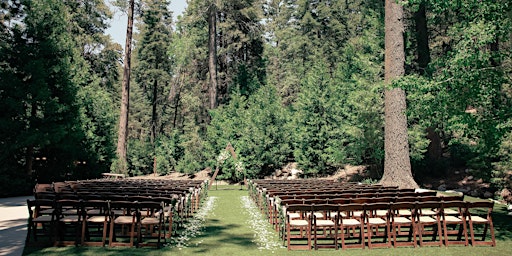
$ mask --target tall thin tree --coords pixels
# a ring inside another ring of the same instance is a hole
[[[217,9],[216,5],[215,0],[212,0],[209,7],[208,12],[208,23],[209,29],[208,33],[209,35],[208,46],[209,58],[208,62],[209,72],[209,108],[212,109],[216,108],[217,104],[217,86],[218,88],[217,81],[217,42],[216,38],[217,34],[216,27],[216,21]]]
[[[412,174],[409,151],[406,110],[406,98],[405,91],[401,88],[390,88],[385,91],[385,140],[384,144],[385,150],[384,169],[384,173],[380,183],[384,185],[395,185],[401,188],[417,188],[418,186],[414,180]],[[385,0],[385,84],[390,85],[394,80],[405,74],[405,61],[404,40],[403,36],[404,30],[404,14],[403,7],[394,0]]]
[[[117,170],[122,173],[127,173],[127,161],[126,157],[128,132],[129,108],[130,75],[131,67],[131,46],[133,27],[134,0],[129,0],[128,18],[127,29],[125,47],[124,66],[123,70],[122,91],[121,106],[119,124],[117,150],[118,163]]]

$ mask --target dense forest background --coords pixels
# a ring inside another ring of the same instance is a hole
[[[124,172],[130,176],[179,172],[190,174],[223,164],[218,179],[238,181],[244,177],[259,178],[270,175],[290,162],[296,162],[306,177],[317,177],[331,174],[348,164],[368,166],[370,179],[379,179],[382,174],[384,158],[384,92],[389,86],[402,88],[407,94],[407,122],[413,175],[418,182],[424,177],[444,177],[450,169],[464,169],[499,189],[509,186],[512,167],[512,3],[508,0],[421,0],[399,1],[404,6],[406,74],[391,85],[384,84],[384,0],[323,1],[319,0],[189,0],[184,14],[174,23],[169,0],[136,0],[134,11],[135,31],[132,43],[126,168],[120,168],[116,153],[123,70],[123,47],[104,34],[113,12],[103,0],[1,0],[0,10],[0,196],[29,193],[35,182],[49,182],[58,180],[97,178],[104,172]],[[237,159],[224,157],[229,142],[235,148]],[[116,0],[116,11],[128,11],[128,1]]]

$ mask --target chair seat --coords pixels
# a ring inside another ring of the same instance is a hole
[[[308,224],[309,224],[307,220],[301,220],[293,219],[291,220],[290,221],[290,225],[293,226],[308,226]]]
[[[316,220],[316,226],[333,226],[336,224],[331,220]]]
[[[300,218],[300,214],[298,213],[288,213],[289,218],[292,219]]]
[[[39,214],[51,214],[55,211],[54,210],[53,208],[49,208],[47,209],[41,210],[40,209]]]
[[[61,222],[71,223],[74,222],[78,222],[80,218],[79,217],[78,215],[67,215],[60,219]]]
[[[436,215],[436,211],[429,209],[423,209],[421,212],[422,215]]]
[[[133,217],[131,216],[120,216],[116,218],[115,218],[114,222],[117,224],[131,224],[133,220]]]
[[[142,218],[141,223],[143,225],[155,225],[160,223],[159,219],[157,218],[147,217],[143,219]]]
[[[444,209],[444,213],[448,215],[457,215],[460,213],[456,210],[452,209]]]
[[[352,216],[357,217],[361,217],[363,213],[363,211],[353,211],[352,214]]]
[[[342,222],[343,225],[348,226],[352,226],[359,225],[361,224],[359,220],[355,219],[343,219]]]
[[[78,210],[76,209],[67,209],[63,211],[62,214],[67,215],[76,215],[78,214]]]
[[[449,222],[460,222],[463,221],[459,218],[455,216],[445,216],[444,221]]]
[[[404,209],[400,209],[399,211],[398,209],[398,214],[401,216],[411,216],[412,212],[409,210]]]
[[[419,218],[419,222],[424,223],[433,223],[437,222],[437,220],[429,216],[420,216]]]
[[[471,216],[471,221],[473,222],[482,223],[486,223],[490,221],[485,218],[478,216]],[[468,222],[469,221],[469,217],[467,217]]]
[[[339,211],[339,216],[345,218],[343,217],[347,217],[347,214],[344,212],[340,212]],[[335,218],[334,217],[338,212],[334,211],[332,212],[330,212],[330,214],[331,218]]]
[[[313,214],[316,218],[321,219],[323,219],[324,218],[324,214],[320,212],[314,212]],[[307,215],[308,217],[312,215],[310,213],[309,212]]]
[[[52,220],[52,216],[48,215],[42,215],[44,216],[40,216],[35,218],[34,217],[32,221],[35,222],[50,222]]]
[[[386,224],[386,221],[381,218],[368,218],[368,223],[373,225],[377,225]]]
[[[119,209],[115,209],[111,211],[116,215],[123,215],[124,214],[124,210]]]
[[[89,218],[88,217],[87,222],[100,223],[104,222],[105,221],[105,217],[103,216],[93,216]],[[107,221],[109,221],[109,217],[107,215]]]
[[[411,223],[411,220],[405,217],[395,217],[393,220],[394,223],[401,223],[399,224]]]
[[[90,215],[99,215],[101,214],[101,210],[99,209],[91,209],[87,211],[87,214]]]
[[[376,216],[386,216],[388,214],[388,210],[377,210],[376,212]]]

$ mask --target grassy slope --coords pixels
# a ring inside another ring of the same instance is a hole
[[[44,248],[35,248],[29,247],[25,248],[24,255],[144,255],[218,255],[222,256],[233,255],[329,255],[351,254],[351,256],[368,255],[423,255],[427,256],[440,255],[468,256],[473,255],[512,255],[512,216],[507,216],[503,206],[496,204],[494,217],[497,243],[497,247],[471,247],[455,246],[447,248],[431,247],[363,250],[359,249],[351,249],[346,251],[327,249],[316,251],[293,251],[289,252],[283,247],[272,250],[258,249],[258,245],[254,242],[255,236],[247,221],[249,216],[242,207],[241,197],[249,195],[246,190],[242,190],[237,186],[219,186],[217,190],[210,190],[208,195],[215,198],[215,206],[208,216],[202,233],[191,239],[186,247],[180,248],[173,246],[160,249],[112,248],[84,247]],[[277,240],[276,235],[273,239]]]

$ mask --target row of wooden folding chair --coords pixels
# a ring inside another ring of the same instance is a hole
[[[402,194],[398,193],[394,196],[382,197],[369,197],[373,194],[359,194],[367,197],[360,197],[362,198],[350,194],[344,195],[324,195],[320,197],[316,196],[309,197],[305,196],[292,199],[287,199],[287,197],[279,197],[274,200],[270,200],[267,212],[266,213],[270,223],[271,223],[277,231],[279,228],[279,207],[288,204],[335,204],[358,203],[362,204],[365,203],[386,202],[390,203],[392,202],[407,201],[411,202],[420,201],[461,200],[462,200],[463,196],[439,197],[435,197],[436,191],[428,191],[430,192],[406,193]]]
[[[488,245],[495,246],[494,230],[492,220],[492,215],[493,202],[435,201],[437,202],[404,202],[388,203],[382,202],[363,204],[354,203],[341,205],[323,204],[318,205],[292,204],[286,206],[285,239],[288,249],[306,249],[328,247],[339,249],[339,242],[342,249],[351,248],[413,246],[422,246],[433,245],[437,246],[459,244],[466,245]],[[459,213],[455,215],[447,213],[446,209],[455,209]],[[332,241],[327,244],[317,242],[321,239]],[[476,224],[484,225],[483,230],[475,228]],[[480,210],[483,215],[478,215],[475,209]],[[480,238],[475,237],[479,230]],[[411,214],[402,215],[403,211]],[[489,236],[490,232],[490,241],[485,240]],[[449,228],[457,225],[456,229]],[[381,238],[377,242],[375,238]]]
[[[30,243],[31,238],[37,241],[38,237],[46,236],[49,243],[55,245],[98,245],[105,246],[107,238],[107,231],[109,231],[108,240],[110,246],[133,246],[136,238],[136,246],[153,246],[160,247],[161,239],[165,239],[165,220],[168,216],[164,209],[164,201],[158,202],[161,200],[136,202],[130,201],[111,201],[93,200],[89,201],[67,200],[57,200],[38,199],[27,201],[29,213],[28,229],[26,243]],[[118,241],[123,236],[127,237],[129,241]],[[157,242],[147,242],[148,238],[152,238]],[[171,233],[172,219],[169,224],[169,231]],[[170,215],[171,209],[168,209]]]

